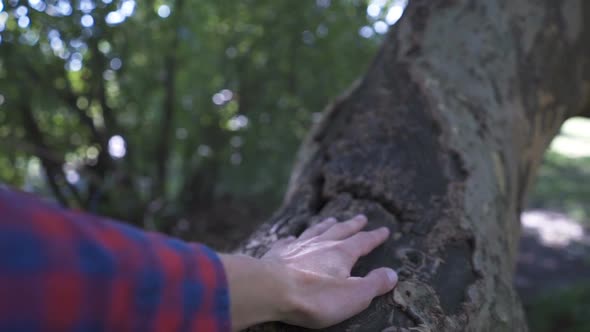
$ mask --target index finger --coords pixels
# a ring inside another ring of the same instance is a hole
[[[350,249],[350,252],[354,252],[357,258],[368,254],[372,251],[377,247],[386,241],[390,233],[389,229],[385,227],[383,227],[370,231],[360,232],[342,241],[344,246]]]

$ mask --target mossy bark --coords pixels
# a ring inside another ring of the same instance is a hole
[[[241,251],[254,255],[262,255],[277,238],[300,234],[308,226],[330,215],[343,219],[364,212],[369,218],[371,228],[388,226],[393,236],[384,245],[358,263],[352,274],[363,275],[376,267],[389,266],[399,271],[401,279],[394,292],[376,299],[365,312],[325,331],[523,331],[527,329],[520,303],[512,285],[519,234],[519,213],[545,149],[565,119],[587,110],[590,87],[590,3],[582,0],[449,0],[445,1],[411,0],[402,19],[388,34],[379,53],[364,77],[325,111],[322,121],[314,127],[301,149],[283,206],[244,245]],[[265,324],[252,331],[299,331],[304,329],[278,324]]]

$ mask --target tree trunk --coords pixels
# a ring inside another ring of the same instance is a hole
[[[401,280],[394,291],[373,301],[368,310],[326,331],[526,331],[527,327],[519,300],[512,286],[519,235],[519,214],[545,149],[566,118],[579,114],[588,106],[590,87],[590,2],[581,0],[556,1],[552,0],[411,0],[404,16],[389,33],[379,53],[363,79],[326,110],[324,118],[312,131],[301,149],[284,203],[271,220],[260,228],[242,248],[244,252],[260,257],[277,238],[300,234],[306,227],[328,216],[343,219],[363,212],[369,217],[370,228],[388,226],[393,234],[387,243],[360,261],[352,272],[360,276],[377,267],[388,266],[398,270]],[[299,331],[304,329],[278,324],[267,324],[251,329],[255,331]]]

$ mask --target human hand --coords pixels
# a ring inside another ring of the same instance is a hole
[[[274,270],[281,271],[287,288],[282,296],[287,302],[278,320],[291,324],[311,328],[321,328],[336,324],[366,309],[374,297],[384,294],[393,289],[397,282],[397,275],[391,268],[378,268],[364,277],[351,277],[350,273],[353,266],[360,257],[369,253],[388,238],[389,230],[385,227],[366,232],[360,231],[367,223],[367,218],[361,215],[347,221],[339,223],[334,218],[330,218],[306,230],[299,238],[291,237],[277,241],[261,259],[272,264]]]

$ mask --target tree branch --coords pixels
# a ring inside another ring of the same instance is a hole
[[[34,81],[43,84],[44,88],[54,92],[56,96],[60,97],[69,107],[69,108],[79,119],[82,124],[89,128],[94,139],[99,143],[103,135],[100,132],[96,127],[92,118],[83,110],[77,106],[77,97],[73,92],[69,80],[63,71],[61,77],[66,81],[66,88],[60,90],[51,84],[46,84],[51,81],[41,76],[28,61],[24,61],[25,70]]]
[[[35,148],[36,155],[41,161],[41,163],[45,171],[47,182],[57,200],[59,201],[62,206],[67,207],[70,205],[68,200],[57,182],[60,177],[63,179],[63,174],[61,174],[60,163],[58,163],[53,159],[48,157],[46,151],[51,151],[45,142],[42,133],[34,119],[30,105],[23,103],[21,106],[21,112],[27,137],[32,141]],[[37,153],[41,151],[44,153]]]
[[[4,137],[0,143],[3,148],[9,150],[24,152],[38,157],[41,156],[57,164],[62,164],[65,162],[63,157],[57,153],[48,149],[45,147],[38,146],[30,142],[23,142],[22,140],[12,137]]]
[[[174,21],[176,22],[174,26],[174,36],[171,44],[170,51],[166,56],[164,61],[165,71],[164,85],[165,91],[165,95],[162,106],[163,112],[161,120],[160,135],[155,151],[156,169],[156,175],[154,189],[152,196],[155,199],[164,196],[167,173],[167,169],[170,156],[170,143],[172,135],[174,116],[176,93],[176,86],[175,82],[176,78],[178,57],[177,54],[179,43],[179,30],[181,23],[180,17],[176,17]],[[184,3],[184,0],[178,0],[175,10],[176,15],[181,16]]]
[[[111,160],[108,154],[108,140],[104,131],[100,129],[94,124],[94,120],[82,109],[77,104],[78,96],[74,93],[69,80],[63,67],[59,74],[60,77],[65,80],[66,84],[64,88],[60,89],[49,83],[52,81],[44,78],[39,73],[27,60],[24,63],[25,70],[34,82],[40,82],[47,90],[51,91],[67,105],[69,110],[78,118],[80,122],[90,130],[91,136],[94,143],[100,146],[100,151],[96,165],[92,167],[91,171],[97,176],[90,176],[90,186],[89,184],[85,207],[87,207],[89,202],[92,198],[98,189],[102,180],[111,166]],[[34,146],[34,150],[41,153],[47,149],[38,146]],[[81,197],[78,195],[81,203],[82,201]],[[60,163],[63,164],[63,159]]]
[[[95,82],[94,91],[101,107],[105,125],[107,132],[113,132],[118,131],[119,127],[113,110],[107,103],[106,90],[102,74],[106,67],[103,55],[101,53],[98,47],[98,38],[90,38],[88,41],[89,48],[92,54],[91,61]]]

